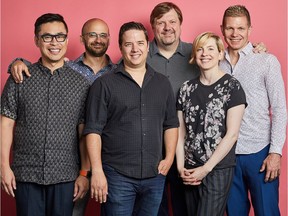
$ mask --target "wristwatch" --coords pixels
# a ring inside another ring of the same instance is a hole
[[[84,170],[80,170],[79,173],[79,175],[89,178],[91,177],[91,171]]]

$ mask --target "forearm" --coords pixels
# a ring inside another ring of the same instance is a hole
[[[84,124],[80,124],[79,127],[79,146],[80,152],[81,166],[81,170],[84,170],[89,171],[90,169],[90,162],[87,150],[86,141],[84,137],[83,138],[82,133],[84,126]]]
[[[101,150],[102,146],[101,139],[100,135],[91,133],[86,136],[86,140],[87,150],[91,165],[92,173],[92,174],[96,172],[103,171],[102,166],[101,154]]]
[[[182,111],[178,111],[178,117],[180,125],[178,129],[178,139],[176,149],[176,154],[177,168],[179,172],[184,168],[185,158],[184,145],[186,133],[186,129],[185,124],[183,118],[183,113]]]
[[[226,130],[227,130],[225,135],[216,148],[209,160],[205,163],[204,167],[209,171],[210,171],[227,155],[233,146],[236,142],[237,141],[241,123],[244,112],[245,106],[246,105],[242,104],[231,108],[227,111],[226,126]]]
[[[4,167],[10,167],[9,156],[10,158],[10,152],[13,141],[13,131],[15,123],[15,121],[4,116],[1,116],[1,169]]]
[[[237,140],[237,136],[235,135],[233,136],[227,135],[223,137],[223,138],[210,158],[204,165],[209,172],[212,171],[215,166],[228,154],[233,146],[236,142]]]
[[[178,128],[172,128],[165,130],[164,134],[165,152],[165,159],[169,160],[169,161],[173,162],[175,156],[176,148],[178,137]]]

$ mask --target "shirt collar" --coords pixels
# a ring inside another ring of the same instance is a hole
[[[63,66],[59,68],[54,71],[53,75],[58,75],[60,76],[67,68],[71,68],[66,64],[68,63],[64,61],[64,65]],[[40,69],[42,71],[51,75],[52,75],[51,72],[51,70],[42,64],[42,58],[39,58],[38,62],[37,62]]]
[[[73,61],[76,63],[80,63],[81,61],[81,64],[85,65],[83,61],[84,59],[85,52],[79,56],[76,60]],[[113,64],[113,63],[109,55],[107,54],[105,54],[105,58],[106,57],[108,61],[108,65],[106,66],[112,66]]]
[[[126,76],[131,77],[129,73],[125,71],[124,66],[123,60],[120,62],[119,63],[113,72],[116,74],[119,73],[121,73]],[[146,72],[145,76],[152,76],[156,73],[153,69],[153,68],[149,66],[150,65],[146,63]]]
[[[162,56],[162,55],[159,51],[155,37],[150,43],[149,50],[150,57],[152,57],[152,56],[157,54]],[[177,48],[174,54],[173,55],[177,53],[178,53],[183,56],[185,56],[185,52],[183,47],[183,43],[180,39],[179,42],[179,43]]]
[[[242,49],[238,52],[240,54],[241,56],[241,54],[246,56],[247,55],[251,53],[252,51],[253,53],[253,46],[251,42],[247,42],[249,43]],[[228,49],[228,47],[225,51],[225,55],[226,59],[228,55],[229,57]]]

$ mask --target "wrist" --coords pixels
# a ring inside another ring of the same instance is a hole
[[[80,170],[79,173],[79,175],[84,177],[89,178],[91,177],[91,171],[84,170]]]

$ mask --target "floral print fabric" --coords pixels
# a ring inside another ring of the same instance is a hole
[[[212,85],[207,86],[202,84],[198,78],[185,82],[180,89],[177,101],[177,109],[183,112],[184,121],[186,126],[186,134],[184,147],[185,155],[185,167],[196,167],[205,164],[209,159],[225,135],[226,131],[226,116],[229,108],[242,104],[246,104],[245,94],[240,84],[236,79],[226,73],[225,75]],[[235,145],[226,157],[216,166],[221,167],[233,166],[235,162]]]

